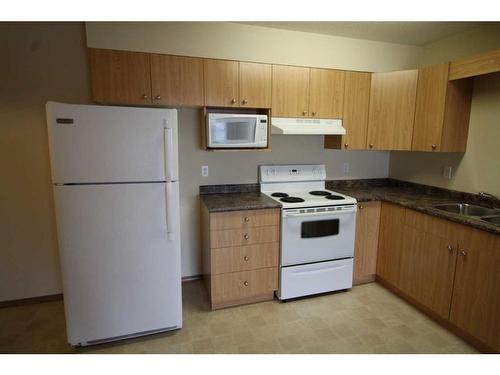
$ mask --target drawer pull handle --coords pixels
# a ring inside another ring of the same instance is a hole
[[[244,218],[245,222],[249,222],[250,220],[250,218],[248,217],[246,217]]]
[[[248,286],[249,285],[248,281],[245,281],[243,282],[244,286]]]
[[[248,240],[249,238],[248,234],[245,234],[244,237],[245,240]]]
[[[447,248],[450,253],[454,252],[453,251],[453,249],[452,245],[448,245]]]
[[[465,250],[461,250],[460,253],[461,256],[466,257],[467,253]]]
[[[244,256],[243,260],[244,258],[244,261],[249,261],[249,257],[248,256]]]

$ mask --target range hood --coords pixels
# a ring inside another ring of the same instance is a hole
[[[271,130],[272,134],[293,135],[342,135],[346,134],[345,128],[343,128],[341,119],[318,119],[294,118],[272,117],[271,120],[272,129]]]

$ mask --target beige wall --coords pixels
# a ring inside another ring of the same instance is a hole
[[[500,137],[500,72],[476,78],[475,80],[466,153],[445,153],[439,154],[423,153],[391,152],[390,165],[390,176],[395,178],[458,190],[476,193],[480,191],[485,191],[500,197],[500,148],[498,144]],[[500,27],[485,26],[475,30],[453,36],[425,46],[420,62],[421,65],[430,65],[435,63],[457,59],[494,49],[500,49]],[[442,177],[442,169],[447,166],[452,166],[454,173],[451,180]]]
[[[60,293],[61,289],[51,186],[44,104],[48,99],[78,103],[87,102],[89,96],[83,24],[10,24],[0,23],[0,168],[1,174],[0,195],[0,301]]]
[[[2,175],[0,190],[0,301],[57,293],[61,291],[49,166],[44,104],[48,99],[74,103],[86,103],[89,99],[88,75],[84,45],[86,36],[81,24],[61,24],[0,24],[1,71],[0,100],[0,164]],[[92,24],[88,25],[89,46],[281,63],[373,71],[402,69],[416,66],[420,49],[416,47],[317,35],[228,23],[124,24]],[[198,205],[197,196],[199,184],[238,183],[257,182],[257,165],[267,163],[326,163],[329,178],[353,177],[359,178],[388,176],[389,152],[350,152],[323,150],[321,136],[273,137],[273,151],[269,153],[212,153],[199,150],[198,115],[196,109],[183,109],[179,111],[182,224],[182,276],[200,274]],[[200,176],[200,165],[209,165],[211,175],[205,179]],[[343,162],[350,162],[350,176],[342,176]]]
[[[349,38],[283,30],[226,22],[187,22],[127,23],[94,22],[86,24],[88,47],[104,48],[173,54],[271,63],[368,71],[385,71],[397,69],[414,68],[421,51],[419,47]]]

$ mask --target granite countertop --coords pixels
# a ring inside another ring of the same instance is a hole
[[[488,199],[484,199],[480,198],[476,195],[442,189],[417,186],[414,184],[390,184],[383,186],[343,186],[339,185],[335,186],[335,182],[331,183],[327,183],[327,188],[354,197],[360,202],[373,201],[384,201],[395,204],[431,215],[449,220],[500,235],[500,227],[475,217],[469,217],[439,210],[431,207],[438,204],[463,202],[493,208],[500,209],[499,202]]]
[[[384,201],[442,218],[500,235],[500,227],[473,217],[468,217],[439,210],[431,207],[438,204],[463,202],[493,208],[500,210],[500,200],[482,197],[478,195],[397,180],[382,178],[380,179],[346,180],[334,180],[326,181],[326,188],[341,193],[354,197],[360,202],[373,201]],[[243,184],[241,185],[216,185],[200,186],[200,198],[210,212],[216,212],[273,208],[281,208],[280,203],[260,193],[259,184]]]
[[[207,208],[210,213],[219,212],[243,210],[265,209],[272,208],[281,208],[281,204],[274,200],[259,192],[244,192],[238,193],[233,192],[231,193],[220,193],[200,194],[200,198]]]

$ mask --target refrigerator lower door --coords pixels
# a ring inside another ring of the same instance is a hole
[[[152,183],[54,186],[59,244],[60,249],[68,340],[71,345],[87,345],[168,330],[182,327],[182,307],[181,288],[178,184]],[[171,195],[170,202],[167,208],[166,192]]]

